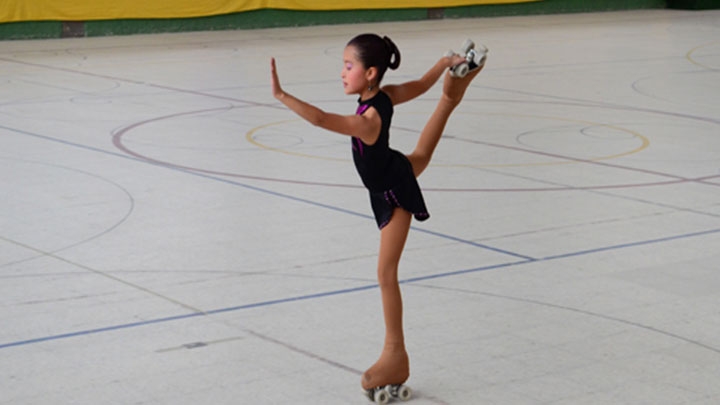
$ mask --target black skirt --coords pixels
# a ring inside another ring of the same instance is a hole
[[[410,162],[403,156],[407,164],[407,174],[403,176],[401,181],[389,189],[381,191],[369,191],[370,200],[373,212],[379,229],[382,229],[391,219],[394,209],[399,207],[413,214],[416,219],[420,221],[427,220],[430,216],[426,207],[423,196],[416,178],[415,177]]]

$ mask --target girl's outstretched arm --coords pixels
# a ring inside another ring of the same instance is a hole
[[[381,120],[379,115],[375,109],[369,109],[364,115],[354,115],[348,116],[328,113],[310,104],[299,99],[284,91],[280,84],[277,71],[275,59],[271,58],[272,93],[274,97],[305,120],[314,125],[338,133],[358,137],[365,143],[369,145],[374,144],[379,135],[381,124]]]
[[[458,55],[446,56],[439,59],[420,79],[396,85],[391,85],[383,86],[382,90],[388,94],[394,105],[400,104],[411,100],[421,95],[431,88],[439,79],[446,69],[465,61],[465,57]]]

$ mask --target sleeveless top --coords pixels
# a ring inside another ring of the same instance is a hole
[[[358,100],[359,105],[356,114],[361,115],[371,107],[376,109],[381,119],[381,127],[379,136],[373,145],[368,145],[355,137],[351,138],[354,164],[361,179],[370,194],[370,199],[377,225],[381,229],[390,221],[394,208],[400,207],[414,214],[415,218],[422,221],[429,217],[422,194],[414,174],[412,166],[406,156],[400,152],[390,148],[389,143],[389,130],[394,110],[392,102],[387,94],[381,91],[368,100]]]

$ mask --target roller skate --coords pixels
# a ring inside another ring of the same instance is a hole
[[[412,395],[412,391],[408,386],[401,384],[392,384],[365,390],[363,390],[364,393],[371,402],[374,402],[380,405],[386,405],[391,399],[395,400],[398,399],[404,401],[406,401],[410,399]]]
[[[464,55],[466,61],[454,66],[450,68],[450,75],[454,77],[463,78],[470,72],[483,67],[487,58],[488,48],[481,44],[476,49],[476,44],[471,40],[467,38],[461,49],[461,56]],[[455,55],[455,54],[451,49],[447,54],[448,57]]]

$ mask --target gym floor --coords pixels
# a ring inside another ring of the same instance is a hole
[[[0,43],[0,394],[0,404],[364,404],[359,375],[378,358],[384,335],[375,264],[379,238],[365,192],[352,164],[349,139],[309,125],[273,100],[269,86],[269,59],[274,55],[286,90],[329,111],[353,115],[357,97],[344,95],[340,78],[343,46],[357,33],[374,32],[390,36],[403,52],[400,70],[388,72],[385,84],[418,78],[449,49],[458,50],[467,37],[490,48],[487,64],[452,117],[430,167],[419,179],[432,217],[427,222],[414,222],[400,268],[414,404],[712,404],[720,403],[720,42],[720,11],[643,11],[410,22]],[[440,94],[440,83],[422,97],[396,108],[390,143],[409,153]]]

